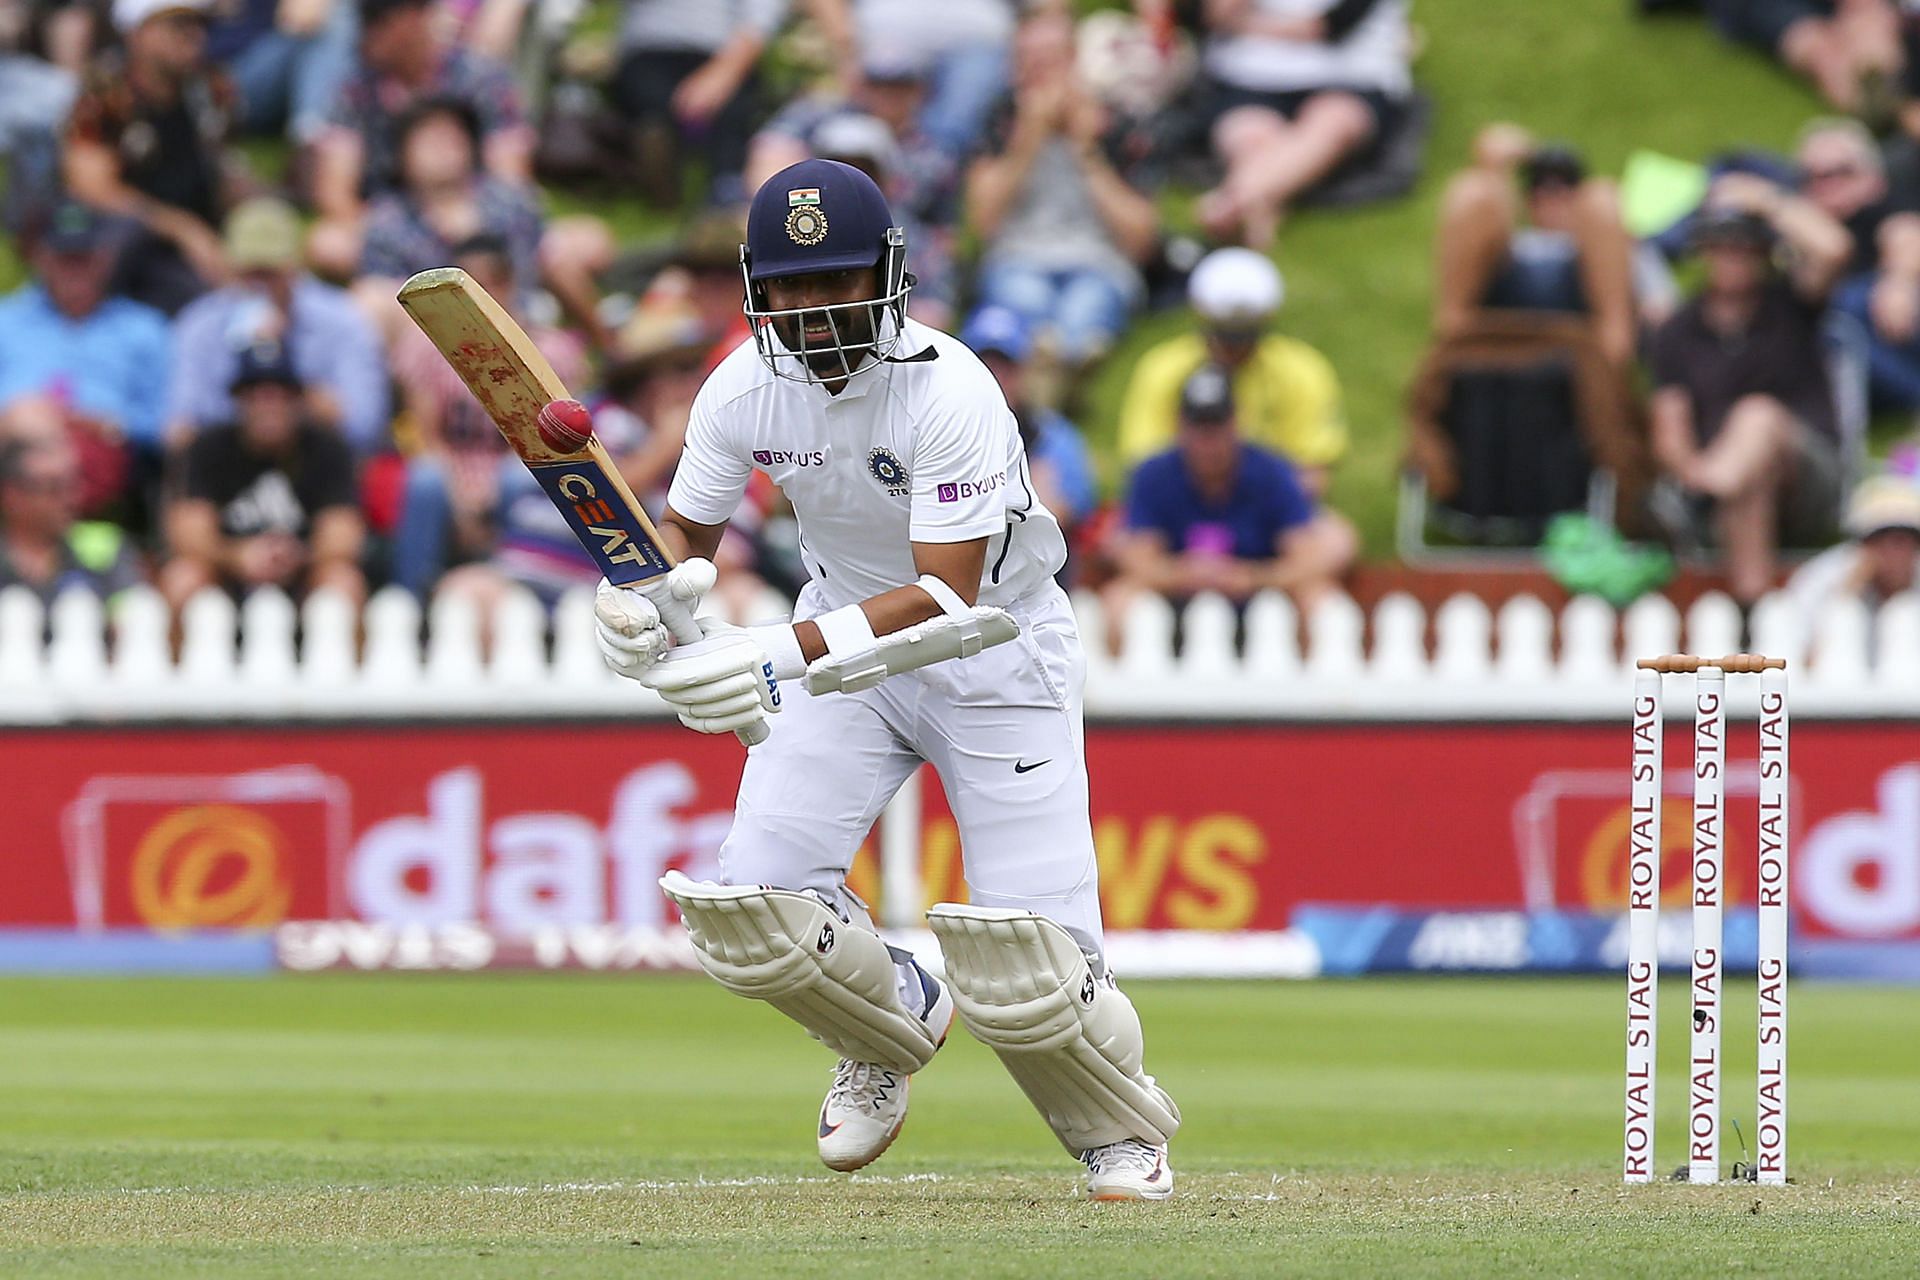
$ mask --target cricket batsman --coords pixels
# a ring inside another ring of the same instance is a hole
[[[717,885],[670,873],[661,884],[680,909],[704,969],[730,991],[772,1004],[841,1057],[818,1118],[818,1154],[833,1170],[858,1170],[883,1154],[905,1122],[911,1076],[930,1063],[956,1017],[996,1053],[1085,1173],[1092,1198],[1163,1200],[1173,1189],[1167,1146],[1180,1124],[1177,1106],[1144,1070],[1141,1022],[1105,965],[1080,711],[1085,661],[1068,600],[1053,579],[1066,553],[1057,520],[1035,497],[1015,419],[989,371],[956,339],[908,319],[907,243],[874,181],[846,164],[810,159],[775,174],[753,199],[741,258],[751,336],[716,369],[697,397],[660,532],[681,563],[669,576],[671,595],[694,607],[714,583],[713,555],[755,469],[779,484],[796,511],[809,576],[791,623],[740,628],[703,618],[703,640],[675,646],[646,595],[602,582],[595,605],[599,643],[611,667],[661,693],[688,727],[710,734],[753,729],[778,714],[770,736],[748,754]],[[938,770],[958,824],[971,905],[939,904],[928,917],[946,961],[944,982],[883,941],[844,879],[860,843],[896,790],[924,760]]]

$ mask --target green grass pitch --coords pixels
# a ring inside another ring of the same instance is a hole
[[[0,1276],[479,1276],[964,1274],[969,1275],[1911,1275],[1920,1214],[1920,991],[1813,984],[1793,991],[1791,1188],[1619,1186],[1623,990],[1617,981],[1462,980],[1131,985],[1149,1028],[1150,1063],[1184,1105],[1176,1200],[1160,1206],[1083,1203],[1069,1162],[990,1055],[960,1031],[915,1086],[912,1116],[896,1148],[862,1177],[832,1176],[813,1160],[812,1123],[831,1059],[783,1019],[691,977],[326,976],[239,980],[5,980],[0,988]],[[1669,980],[1663,1050],[1663,1165],[1679,1162],[1684,980]],[[1751,1117],[1752,1022],[1727,1027],[1727,1115]],[[1733,1008],[1751,1005],[1752,985],[1732,984]]]

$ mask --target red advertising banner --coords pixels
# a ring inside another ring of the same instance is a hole
[[[500,933],[591,924],[656,925],[669,918],[655,881],[668,866],[713,876],[742,756],[733,741],[702,739],[671,725],[454,724],[0,731],[0,774],[9,780],[0,925],[264,928],[286,919],[350,919],[393,924],[481,924]],[[1283,929],[1298,903],[1394,904],[1405,908],[1610,908],[1624,901],[1628,812],[1627,725],[1491,725],[1089,726],[1093,813],[1108,924],[1115,929]],[[1920,940],[1920,734],[1906,724],[1801,722],[1792,745],[1795,919],[1804,936]],[[1750,722],[1730,733],[1727,861],[1731,902],[1752,900],[1755,745]],[[922,854],[928,901],[964,896],[958,835],[935,786],[928,785]],[[1666,850],[1668,894],[1683,901],[1690,787],[1688,734],[1670,734]],[[855,867],[855,888],[877,897],[871,849]]]

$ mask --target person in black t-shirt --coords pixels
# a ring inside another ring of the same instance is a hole
[[[365,530],[357,506],[352,455],[338,434],[302,419],[302,385],[283,346],[264,341],[243,352],[232,386],[238,421],[200,433],[185,452],[178,494],[165,513],[165,529],[172,554],[160,574],[160,588],[176,609],[201,588],[216,584],[241,594],[265,584],[297,593],[330,586],[357,605],[366,592],[359,564]]]
[[[1691,524],[1668,508],[1710,511],[1723,552],[1730,591],[1742,604],[1755,601],[1775,584],[1777,546],[1783,533],[1797,541],[1830,534],[1839,501],[1841,469],[1837,419],[1819,331],[1820,310],[1849,253],[1846,230],[1810,202],[1743,174],[1718,181],[1696,226],[1695,245],[1704,266],[1705,288],[1662,327],[1653,342],[1652,445],[1664,479],[1661,495],[1685,500],[1657,505],[1657,513],[1674,525]],[[1771,263],[1777,241],[1792,265],[1785,278],[1776,274]]]
[[[121,252],[120,290],[172,315],[209,287],[225,283],[230,273],[217,230],[234,188],[225,145],[236,102],[231,84],[205,57],[205,27],[213,0],[115,0],[112,13],[124,47],[97,58],[70,115],[65,138],[63,177],[72,195],[92,206],[130,218],[138,227]]]

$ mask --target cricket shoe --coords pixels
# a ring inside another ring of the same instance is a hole
[[[1174,1176],[1168,1160],[1168,1147],[1136,1139],[1127,1139],[1084,1151],[1080,1158],[1088,1169],[1087,1186],[1089,1197],[1096,1201],[1147,1200],[1157,1201],[1169,1198],[1173,1192]]]
[[[842,1059],[821,1108],[818,1130],[818,1151],[822,1162],[835,1171],[850,1172],[862,1168],[882,1155],[897,1137],[906,1119],[910,1076],[879,1065]],[[916,966],[928,1004],[923,1019],[934,1032],[937,1047],[943,1043],[955,1017],[955,1005],[945,986]]]

